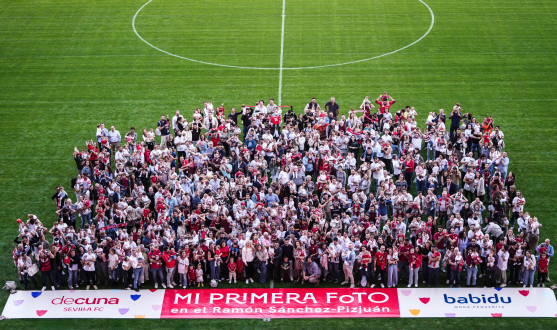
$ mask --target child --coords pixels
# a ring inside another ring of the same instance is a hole
[[[203,286],[203,272],[201,264],[198,264],[197,269],[196,268],[195,273],[198,285],[197,285],[199,288],[200,284],[202,288]]]
[[[547,279],[548,271],[548,263],[547,254],[543,253],[539,259],[538,264],[538,285],[536,286],[540,287],[540,282],[542,287],[545,287],[545,283]]]
[[[189,285],[190,287],[194,287],[196,280],[196,276],[194,266],[190,264],[189,267],[188,273]]]
[[[290,263],[288,259],[288,256],[285,256],[281,266],[282,270],[282,282],[288,282],[288,280],[290,277]]]
[[[244,278],[244,263],[242,260],[242,258],[240,254],[238,257],[237,264],[237,268],[238,276],[239,280],[243,280]]]
[[[234,279],[234,283],[236,283],[236,278],[237,280],[236,273],[237,265],[234,260],[234,257],[231,257],[228,265],[229,275],[229,283],[233,282],[232,281],[232,279]]]

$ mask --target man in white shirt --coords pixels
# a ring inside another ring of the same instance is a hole
[[[176,126],[179,118],[180,116],[180,112],[178,111],[176,111],[175,114],[176,115],[172,117],[172,129],[175,130],[176,130]]]
[[[501,283],[500,287],[505,287],[507,279],[506,274],[507,267],[509,256],[508,250],[508,246],[504,245],[498,253],[498,257],[499,257],[497,266],[498,268],[498,272],[499,274],[497,278],[501,278]]]

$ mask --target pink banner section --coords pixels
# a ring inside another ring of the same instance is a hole
[[[398,297],[396,290],[392,289],[374,289],[360,288],[356,289],[342,288],[310,288],[306,289],[242,289],[178,290],[166,290],[161,314],[161,318],[297,318],[365,317],[400,317]]]
[[[439,318],[466,317],[557,317],[557,302],[554,292],[547,288],[447,288],[440,289],[418,288],[399,289],[335,288],[217,289],[203,289],[157,290],[153,289],[137,292],[126,290],[89,290],[19,291],[10,295],[2,314],[8,318],[152,318],[306,318],[348,318],[397,317],[412,318],[435,317]]]

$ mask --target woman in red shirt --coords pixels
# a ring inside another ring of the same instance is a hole
[[[415,287],[418,287],[418,273],[422,263],[422,252],[421,252],[419,247],[415,247],[417,248],[411,248],[409,252],[408,260],[410,268],[409,280],[409,284],[408,287],[410,287],[414,283]]]

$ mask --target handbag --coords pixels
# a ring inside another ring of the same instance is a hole
[[[27,269],[28,276],[33,276],[37,273],[38,273],[39,270],[37,265],[35,264],[32,265],[32,266]]]

